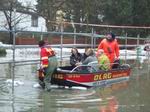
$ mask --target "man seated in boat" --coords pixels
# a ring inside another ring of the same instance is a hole
[[[99,49],[97,53],[97,57],[100,71],[101,70],[110,70],[110,62],[108,57],[106,57],[108,56],[104,54],[104,50],[103,49]]]
[[[88,48],[85,48],[85,52],[82,54],[82,58],[81,62],[83,62],[88,56],[87,57],[86,52]]]
[[[85,51],[84,55],[86,55],[86,58],[81,60],[83,61],[81,62],[76,63],[76,65],[87,65],[92,62],[97,61],[98,61],[94,52],[93,49],[89,48]]]
[[[71,50],[70,63],[70,64],[73,68],[77,66],[78,64],[79,63],[80,63],[82,58],[82,54],[79,53],[77,48],[72,48]]]
[[[97,59],[94,52],[93,49],[89,48],[86,51],[85,54],[87,56],[85,60],[82,61],[82,62],[78,63],[78,65],[84,65],[78,68],[78,71],[86,73],[85,72],[92,72],[91,68],[89,68],[90,65],[89,65],[91,62],[95,62],[96,61],[97,62]],[[84,66],[85,65],[85,66]]]
[[[90,62],[97,61],[96,55],[95,54],[93,50],[94,49],[88,48],[85,53],[87,57],[86,58],[82,63],[84,65],[88,65]]]

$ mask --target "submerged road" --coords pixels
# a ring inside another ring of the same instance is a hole
[[[79,88],[69,89],[60,89],[56,88],[49,92],[45,92],[40,88],[34,87],[37,83],[36,71],[38,67],[37,65],[32,65],[16,66],[15,71],[15,85],[14,92],[12,95],[11,81],[10,68],[8,64],[0,65],[1,72],[0,79],[0,112],[149,112],[150,102],[150,96],[149,98],[150,90],[150,67],[147,62],[146,62],[141,65],[140,69],[136,67],[133,67],[129,81],[114,84],[110,86],[100,87],[88,89]]]
[[[61,89],[55,88],[50,92],[46,92],[36,86],[38,82],[37,79],[37,73],[38,65],[35,64],[29,65],[16,66],[14,71],[15,75],[15,82],[14,93],[12,93],[12,84],[11,79],[12,77],[11,64],[7,63],[8,64],[0,64],[0,112],[149,112],[150,102],[150,96],[149,98],[150,90],[150,65],[148,61],[141,61],[144,63],[140,65],[135,62],[131,60],[126,62],[133,66],[130,79],[128,81],[114,84],[110,86],[100,87],[88,89],[83,88]],[[24,61],[28,59],[34,60],[39,59],[39,51],[35,49],[36,50],[30,49],[32,50],[21,49],[23,50],[16,50],[16,60]],[[1,62],[9,61],[12,60],[12,51],[8,50],[8,55],[5,57],[0,57]]]

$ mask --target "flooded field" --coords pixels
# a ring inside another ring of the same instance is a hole
[[[147,60],[141,65],[137,67],[135,63],[128,61],[132,66],[131,76],[129,80],[125,82],[117,83],[110,86],[100,87],[88,89],[78,88],[67,89],[55,88],[50,92],[46,92],[39,88],[34,86],[38,83],[37,78],[36,74],[37,74],[38,65],[32,64],[34,65],[24,65],[15,67],[15,81],[14,92],[12,92],[12,88],[11,77],[12,77],[10,64],[0,64],[0,72],[1,70],[0,77],[0,112],[150,112],[150,96],[149,98],[150,91],[150,66]]]

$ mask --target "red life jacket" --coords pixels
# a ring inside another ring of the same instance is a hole
[[[50,48],[42,47],[41,50],[40,54],[41,58],[41,63],[43,67],[48,67],[48,62],[49,64],[48,59],[50,57],[55,56],[55,52]]]

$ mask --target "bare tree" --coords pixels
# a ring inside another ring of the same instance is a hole
[[[30,12],[31,10],[32,9],[27,6],[26,7],[21,5],[21,3],[16,0],[1,0],[0,3],[0,10],[3,12],[6,19],[6,21],[4,25],[2,26],[9,31],[9,43],[12,44],[13,42],[13,31],[18,30],[18,28],[17,25],[23,21],[23,19],[27,17],[28,15],[25,16],[25,14],[31,13]],[[23,30],[25,27],[20,29],[19,30]]]

